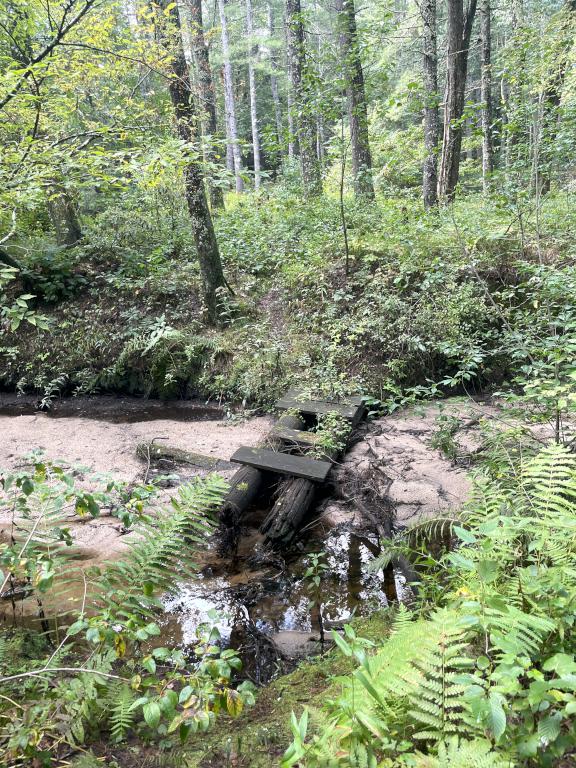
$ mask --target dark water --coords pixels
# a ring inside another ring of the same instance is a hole
[[[225,411],[216,404],[212,405],[199,400],[165,402],[157,400],[145,400],[141,398],[102,396],[54,399],[48,411],[38,410],[39,399],[27,396],[19,398],[13,395],[0,394],[0,416],[13,416],[41,414],[53,419],[74,417],[102,421],[115,424],[147,422],[162,419],[180,421],[217,420],[225,418]]]
[[[186,654],[192,655],[200,625],[211,624],[219,628],[221,647],[237,649],[242,661],[241,676],[261,685],[294,668],[299,659],[322,652],[319,640],[319,612],[321,608],[328,643],[332,628],[338,628],[355,616],[365,616],[389,604],[390,585],[384,572],[371,567],[377,546],[375,538],[369,534],[363,535],[340,528],[310,536],[305,547],[286,562],[275,554],[271,562],[258,566],[253,563],[254,554],[261,547],[262,537],[253,529],[241,539],[238,557],[234,560],[218,556],[215,550],[198,553],[199,575],[163,597],[164,613],[156,618],[161,628],[161,635],[155,639],[154,645],[182,648]],[[16,625],[45,630],[35,609],[22,611],[25,602],[36,601],[32,594],[24,601],[18,600],[14,614],[9,600],[0,605],[0,627]],[[312,606],[308,582],[304,577],[310,553],[323,551],[328,569],[322,581],[320,603]],[[42,596],[47,616],[58,612],[63,622],[70,603],[52,605]],[[395,590],[401,598],[403,587],[400,578],[392,574]],[[48,626],[55,629],[55,622],[49,621]]]
[[[224,646],[239,649],[246,675],[259,683],[267,681],[277,673],[292,668],[294,660],[319,651],[319,605],[312,606],[308,582],[304,577],[310,552],[324,552],[328,569],[322,582],[321,605],[323,620],[328,636],[331,628],[340,626],[355,616],[364,616],[387,605],[390,597],[390,586],[381,570],[370,568],[377,546],[375,538],[342,529],[334,529],[324,535],[311,536],[303,550],[285,563],[281,561],[259,569],[251,566],[251,558],[260,545],[260,537],[254,530],[244,538],[238,559],[234,563],[214,558],[197,580],[180,585],[178,590],[164,599],[165,614],[162,624],[162,643],[186,648],[194,645],[198,627],[204,623],[213,623],[218,627]],[[210,612],[217,614],[217,618],[210,618]],[[401,591],[400,582],[395,586]]]

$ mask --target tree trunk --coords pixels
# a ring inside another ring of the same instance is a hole
[[[545,163],[545,167],[540,170],[540,193],[545,194],[550,191],[551,179],[550,171],[551,149],[556,139],[558,128],[558,111],[561,101],[564,82],[569,66],[569,56],[573,41],[572,28],[574,24],[576,12],[576,0],[566,0],[562,11],[565,15],[560,28],[559,50],[556,59],[556,66],[542,96],[543,105],[542,116],[542,137],[546,145],[540,153]]]
[[[82,230],[76,206],[68,191],[62,184],[56,183],[51,189],[48,198],[48,210],[51,221],[56,233],[56,238],[58,245],[65,246],[74,246],[82,237]]]
[[[216,237],[206,195],[202,170],[198,159],[188,159],[184,171],[185,191],[193,235],[197,251],[203,286],[203,293],[207,323],[214,324],[218,323],[217,294],[218,289],[226,286]],[[197,126],[197,117],[189,73],[185,58],[181,37],[179,35],[171,64],[171,76],[169,86],[170,96],[174,110],[178,135],[187,144],[198,144]],[[176,6],[166,0],[161,0],[161,7],[168,20],[179,28],[179,18]]]
[[[490,0],[480,0],[480,54],[481,76],[481,94],[482,160],[483,187],[485,192],[489,192],[490,178],[494,168],[492,127],[493,121],[491,60],[491,9]]]
[[[215,91],[210,64],[208,47],[205,42],[201,0],[189,0],[189,6],[191,18],[191,38],[194,60],[196,66],[201,113],[203,114],[203,126],[204,136],[210,145],[207,154],[207,159],[214,163],[216,158],[212,143],[218,132]],[[219,186],[210,184],[210,197],[213,208],[224,208],[223,192]]]
[[[254,35],[252,0],[246,0],[246,28],[250,46],[248,63],[250,108],[253,152],[254,170],[254,185],[256,190],[260,189],[261,181],[261,158],[259,134],[257,104],[256,78],[255,75],[254,63],[256,59],[258,50],[252,39]]]
[[[437,205],[438,163],[439,119],[438,92],[437,18],[437,11],[436,0],[423,0],[421,8],[423,24],[423,68],[425,93],[424,122],[425,158],[423,172],[423,200],[425,209],[429,210]]]
[[[298,155],[298,148],[296,130],[294,118],[294,114],[295,108],[291,90],[289,90],[287,99],[288,109],[288,129],[289,133],[288,144],[288,157],[292,159]]]
[[[316,154],[315,137],[315,119],[310,98],[310,88],[307,75],[307,60],[304,41],[304,31],[300,0],[286,0],[287,52],[291,82],[292,96],[294,100],[296,131],[299,144],[303,185],[308,194],[317,195],[322,193],[322,183],[320,169]]]
[[[345,76],[351,143],[352,166],[354,190],[356,196],[368,200],[374,200],[375,195],[372,177],[372,163],[368,131],[368,120],[364,78],[359,49],[354,0],[338,0],[338,10],[340,18],[340,38]]]
[[[135,40],[139,40],[146,39],[146,34],[143,27],[138,20],[138,15],[137,0],[123,0],[122,5],[131,33]],[[150,69],[142,63],[138,63],[138,70],[139,74],[138,83],[138,89],[142,98],[146,100],[149,94]]]
[[[268,27],[270,42],[270,62],[271,68],[270,83],[274,109],[275,122],[278,146],[282,146],[283,134],[282,113],[279,92],[277,72],[278,70],[278,58],[275,51],[273,41],[275,29],[274,26],[274,18],[272,5],[268,4],[267,8],[268,14]]]
[[[242,162],[240,146],[238,142],[238,135],[234,94],[232,70],[229,39],[225,9],[225,0],[218,0],[221,28],[221,32],[224,66],[223,64],[224,83],[224,94],[226,117],[228,129],[228,139],[231,149],[234,162],[234,168],[236,184],[236,191],[240,193],[244,191],[244,184],[241,173],[242,171]]]
[[[447,53],[446,91],[442,156],[440,165],[438,194],[441,199],[448,202],[453,200],[458,182],[463,130],[462,119],[464,108],[469,48],[477,0],[471,0],[465,15],[462,0],[448,0]]]

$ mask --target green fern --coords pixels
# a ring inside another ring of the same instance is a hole
[[[511,768],[512,762],[493,751],[490,743],[484,740],[462,741],[451,739],[448,743],[442,742],[438,745],[438,756],[422,755],[416,755],[415,768]]]
[[[415,732],[413,737],[420,740],[441,741],[453,734],[469,731],[464,700],[465,686],[458,682],[459,675],[464,671],[468,671],[473,663],[471,659],[465,657],[469,633],[462,620],[458,614],[444,610],[437,613],[432,619],[431,624],[437,640],[427,655],[419,654],[413,664],[413,670],[405,675],[405,680],[414,685],[408,696],[411,706],[409,716],[415,721],[424,725],[426,729]]]
[[[109,688],[106,699],[108,706],[108,718],[110,729],[110,734],[114,742],[119,742],[124,740],[129,732],[133,724],[135,716],[135,710],[130,708],[135,700],[135,695],[132,689],[124,683],[120,683]]]
[[[408,528],[403,535],[404,539],[409,546],[413,548],[442,543],[450,540],[453,531],[453,527],[459,523],[459,517],[452,517],[442,516],[436,518],[428,519],[415,524]]]
[[[193,577],[195,573],[194,554],[196,545],[203,545],[210,531],[209,515],[217,507],[228,487],[227,483],[219,476],[213,475],[206,479],[181,486],[176,497],[171,499],[171,508],[155,516],[144,517],[135,529],[129,552],[121,559],[107,566],[101,577],[92,584],[91,591],[96,609],[105,609],[113,615],[122,616],[134,612],[140,615],[152,616],[159,607],[157,595],[171,588],[175,581]]]
[[[535,764],[546,749],[546,757],[562,756],[566,743],[573,743],[567,714],[576,710],[576,698],[573,694],[574,651],[572,618],[576,583],[576,456],[565,447],[553,445],[522,462],[516,455],[504,480],[478,478],[470,504],[462,515],[462,529],[449,527],[457,543],[456,550],[445,555],[445,593],[435,599],[446,607],[429,614],[430,605],[420,604],[420,619],[403,607],[398,608],[389,638],[342,685],[342,696],[330,705],[331,720],[305,745],[309,768],[330,765],[329,755],[344,755],[335,765],[352,767],[357,754],[360,760],[397,760],[396,744],[423,744],[425,754],[411,754],[418,768],[508,768],[510,757],[530,746]],[[414,532],[434,532],[435,522]]]

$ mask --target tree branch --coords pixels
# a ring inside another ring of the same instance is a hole
[[[85,4],[75,16],[66,23],[65,21],[74,0],[70,0],[70,3],[64,14],[57,31],[50,42],[45,47],[42,51],[31,59],[28,67],[14,86],[0,101],[0,109],[4,108],[20,91],[32,74],[34,66],[40,63],[50,55],[58,45],[60,45],[63,39],[87,14],[91,10],[95,7],[100,0],[85,0]]]

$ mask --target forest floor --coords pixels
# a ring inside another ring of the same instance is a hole
[[[217,730],[192,741],[186,748],[186,764],[202,768],[228,765],[237,768],[265,768],[276,763],[289,740],[290,711],[300,714],[304,704],[311,707],[312,723],[325,699],[337,694],[337,685],[330,679],[351,670],[350,661],[329,646],[323,655],[308,656],[319,648],[301,578],[308,551],[326,551],[333,578],[326,586],[326,616],[337,626],[350,620],[361,635],[380,642],[389,625],[389,614],[378,609],[386,603],[378,573],[368,574],[367,562],[375,556],[361,544],[353,562],[353,537],[364,542],[371,535],[370,524],[353,501],[330,493],[321,500],[307,538],[308,548],[286,563],[281,578],[276,563],[272,569],[249,565],[259,541],[257,527],[245,529],[236,573],[215,553],[199,553],[202,575],[197,585],[187,584],[174,600],[163,626],[162,642],[186,643],[206,608],[222,604],[232,614],[244,599],[250,619],[261,627],[264,621],[275,646],[291,669],[290,656],[302,659],[293,673],[279,677],[259,690],[256,705],[236,720],[223,717]],[[0,402],[0,424],[4,437],[0,452],[0,465],[16,468],[25,452],[45,446],[50,458],[90,467],[128,481],[141,480],[146,467],[134,454],[138,442],[165,437],[170,445],[227,459],[239,444],[255,444],[271,426],[269,417],[223,419],[223,412],[202,403],[165,403],[127,398],[99,397],[56,401],[53,414],[27,413],[34,403],[5,395]],[[402,527],[427,518],[449,513],[464,503],[471,487],[468,469],[488,427],[504,428],[508,425],[499,407],[463,397],[408,409],[365,423],[334,473],[334,490],[353,481],[372,485],[393,511],[395,527]],[[74,542],[85,549],[83,567],[120,554],[130,541],[116,518],[105,517],[77,525]],[[132,746],[117,747],[101,744],[102,753],[126,767],[164,764],[157,752]],[[275,581],[274,591],[248,600],[269,581]]]

